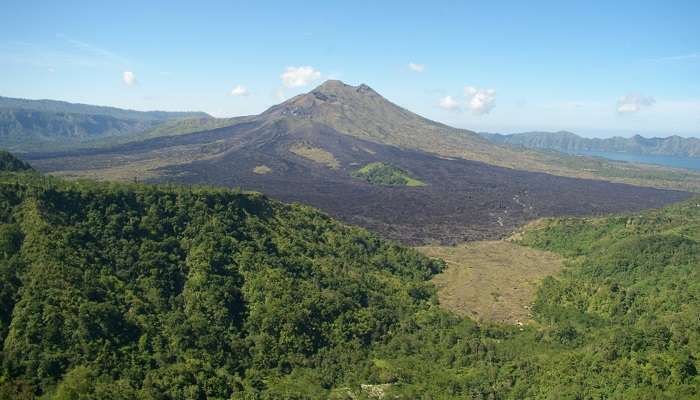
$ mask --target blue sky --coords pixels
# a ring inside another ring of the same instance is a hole
[[[330,77],[352,84],[366,83],[392,101],[429,118],[467,129],[507,132],[568,129],[587,136],[672,135],[700,137],[700,1],[528,1],[496,2],[446,1],[412,2],[408,1],[140,2],[12,1],[5,0],[0,17],[0,96],[46,98],[137,109],[202,110],[217,116],[256,114],[283,99],[308,90]]]

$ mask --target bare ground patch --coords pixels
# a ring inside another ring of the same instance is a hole
[[[290,149],[291,152],[297,155],[318,163],[322,164],[332,169],[337,169],[340,167],[340,163],[333,154],[321,148],[300,144],[294,144]]]
[[[259,174],[267,174],[273,171],[272,170],[270,167],[269,167],[265,165],[258,165],[260,166],[256,166],[253,170],[254,173]]]
[[[433,279],[438,289],[438,296],[442,306],[458,314],[470,317],[477,320],[485,320],[509,323],[526,323],[530,318],[530,307],[538,284],[545,277],[558,273],[562,267],[562,258],[555,254],[521,246],[505,241],[480,241],[457,246],[425,246],[416,248],[427,256],[443,259],[448,265],[447,269]]]

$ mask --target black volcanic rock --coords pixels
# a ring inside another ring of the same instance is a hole
[[[466,148],[470,151],[492,151],[491,157],[504,157],[510,154],[470,132],[457,130],[421,117],[389,102],[366,85],[351,86],[338,81],[328,81],[312,91],[298,96],[233,126],[202,132],[125,144],[108,149],[34,156],[32,163],[42,171],[125,179],[139,178],[154,182],[219,185],[261,191],[280,200],[309,204],[345,221],[372,229],[389,238],[412,244],[432,242],[454,243],[503,236],[525,222],[540,217],[566,215],[590,215],[655,207],[687,198],[690,194],[597,181],[569,178],[500,167],[477,161],[448,157],[416,149],[426,144]],[[380,162],[399,168],[427,185],[418,187],[374,185],[352,177],[353,172],[370,163]]]

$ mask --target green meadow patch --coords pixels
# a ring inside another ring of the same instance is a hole
[[[427,185],[423,182],[410,176],[407,172],[395,166],[379,162],[375,162],[366,165],[358,170],[351,173],[352,177],[364,180],[372,184],[390,186],[423,186]]]

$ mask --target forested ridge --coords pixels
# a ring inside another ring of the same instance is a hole
[[[519,146],[536,149],[549,149],[566,152],[590,151],[611,152],[619,152],[635,154],[642,154],[690,157],[700,157],[700,139],[691,137],[686,138],[675,135],[667,137],[655,137],[647,138],[637,135],[627,138],[618,136],[609,138],[585,138],[566,131],[557,132],[528,132],[502,135],[504,134],[481,133],[481,136],[495,143]]]
[[[67,183],[37,176],[8,176],[0,187],[2,231],[2,312],[1,325],[3,393],[54,393],[57,398],[74,398],[82,390],[96,398],[227,398],[246,393],[268,393],[271,398],[279,398],[286,374],[310,374],[311,389],[325,390],[358,373],[356,360],[366,358],[368,345],[388,334],[403,318],[428,305],[433,289],[424,281],[442,267],[410,250],[387,243],[361,229],[343,226],[312,209],[270,201],[263,196],[223,190]]]
[[[543,283],[533,307],[533,322],[524,327],[482,324],[441,311],[429,279],[444,266],[409,249],[387,242],[362,229],[343,225],[307,206],[281,204],[260,194],[211,188],[70,182],[26,172],[3,174],[0,179],[0,321],[1,358],[0,398],[89,399],[147,399],[364,398],[374,392],[360,385],[378,385],[388,398],[572,398],[694,398],[698,395],[697,358],[700,351],[700,286],[698,276],[700,253],[700,201],[690,201],[656,211],[594,219],[551,219],[522,231],[519,243],[560,253],[569,259],[566,272]]]
[[[404,374],[398,381],[411,385],[395,385],[393,390],[404,398],[446,398],[629,399],[687,399],[699,397],[698,359],[700,353],[700,198],[695,199],[665,208],[634,214],[591,219],[574,218],[550,219],[526,228],[518,236],[519,244],[557,252],[568,259],[564,274],[544,279],[531,308],[534,321],[518,333],[501,326],[480,327],[465,319],[424,317],[407,335],[393,338],[381,351],[382,364]]]
[[[14,172],[21,171],[27,171],[33,168],[27,163],[22,161],[17,158],[12,154],[4,150],[0,150],[0,171]]]
[[[10,98],[0,96],[0,146],[16,151],[51,151],[88,146],[108,145],[110,140],[117,142],[121,140],[133,140],[166,133],[175,134],[183,130],[194,129],[202,129],[224,123],[202,112],[187,112],[139,111],[50,100],[34,100]]]

